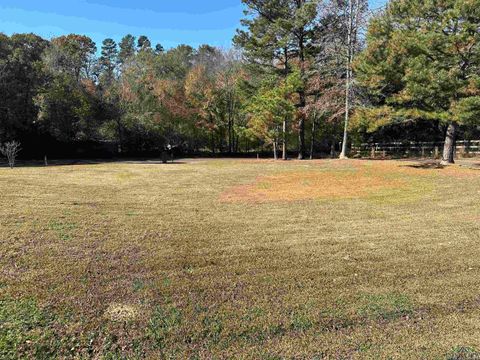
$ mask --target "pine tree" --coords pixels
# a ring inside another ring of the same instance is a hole
[[[143,35],[142,35],[138,38],[137,45],[138,51],[151,50],[151,42],[147,36]]]
[[[305,112],[306,100],[305,85],[307,81],[307,65],[314,49],[312,45],[315,37],[315,24],[318,0],[242,0],[247,9],[245,13],[247,17],[241,22],[248,30],[238,30],[234,42],[244,49],[247,59],[251,64],[258,65],[266,72],[272,72],[281,73],[286,78],[291,70],[292,62],[298,63],[299,71],[304,85],[298,88],[298,101],[296,105],[298,111],[296,112],[299,142],[299,159],[303,159],[305,155]],[[284,133],[284,146],[283,157],[286,158],[286,134],[287,128],[285,120],[283,125]]]
[[[155,47],[155,53],[158,54],[163,53],[165,50],[163,46],[159,43],[157,43]]]
[[[372,21],[367,38],[368,47],[358,63],[357,70],[359,80],[371,95],[371,102],[376,106],[357,113],[358,120],[368,124],[371,129],[394,121],[424,119],[439,121],[446,125],[446,138],[442,164],[454,163],[454,145],[459,124],[478,122],[480,118],[480,31],[480,8],[476,0],[444,0],[440,1],[408,0],[395,0],[390,3],[385,13]]]
[[[120,50],[118,56],[118,60],[121,65],[124,65],[129,59],[135,55],[135,37],[129,34],[125,36],[124,36],[121,41],[119,45]]]
[[[116,42],[112,39],[108,38],[103,41],[102,45],[100,61],[100,65],[102,70],[102,77],[105,82],[109,84],[113,81],[115,74],[115,70],[118,58],[118,50]]]

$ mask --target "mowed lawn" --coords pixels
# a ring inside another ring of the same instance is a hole
[[[174,164],[128,162],[67,166],[0,168],[0,358],[170,358],[215,359],[234,358],[267,359],[375,358],[452,359],[480,351],[480,173],[478,160],[442,169],[410,161],[343,161],[187,160]]]

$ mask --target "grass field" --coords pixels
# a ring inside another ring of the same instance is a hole
[[[262,160],[187,160],[178,164],[114,163],[67,166],[0,168],[0,358],[154,358],[351,359],[474,359],[480,355],[480,310],[480,170],[472,166],[455,166],[442,169],[407,161],[337,161],[277,162]]]

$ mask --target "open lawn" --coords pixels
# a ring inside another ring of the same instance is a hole
[[[335,160],[277,162],[262,160],[187,160],[178,164],[138,163],[111,163],[67,166],[0,168],[0,357],[73,358],[249,358],[270,359],[371,358],[452,359],[480,354],[480,309],[480,170],[475,166],[480,160],[443,169],[408,161],[339,161]]]

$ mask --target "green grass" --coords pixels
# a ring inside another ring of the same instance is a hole
[[[480,237],[480,170],[456,166],[444,169],[410,167],[415,164],[404,161],[291,161],[197,160],[165,165],[125,163],[0,169],[0,341],[0,358],[129,358],[188,358],[195,359],[228,358],[276,359],[293,358],[476,359],[480,345],[480,258],[477,250]]]
[[[56,232],[60,239],[67,241],[72,239],[72,234],[76,228],[76,224],[72,223],[67,223],[60,221],[56,220],[49,222],[49,229],[54,231],[55,232]]]
[[[379,294],[381,295],[366,294],[361,301],[365,304],[359,308],[359,315],[369,319],[378,320],[382,319],[388,321],[397,319],[406,316],[410,316],[414,314],[414,307],[410,299],[406,295],[395,294]]]
[[[38,358],[47,358],[55,350],[51,348],[50,339],[52,335],[49,325],[51,321],[45,312],[39,309],[35,302],[31,300],[21,300],[17,301],[9,300],[2,300],[0,303],[0,359],[16,358],[20,353],[32,355]]]
[[[480,359],[480,352],[479,352],[472,348],[468,347],[456,347],[448,354],[447,359],[448,360],[476,360]]]

